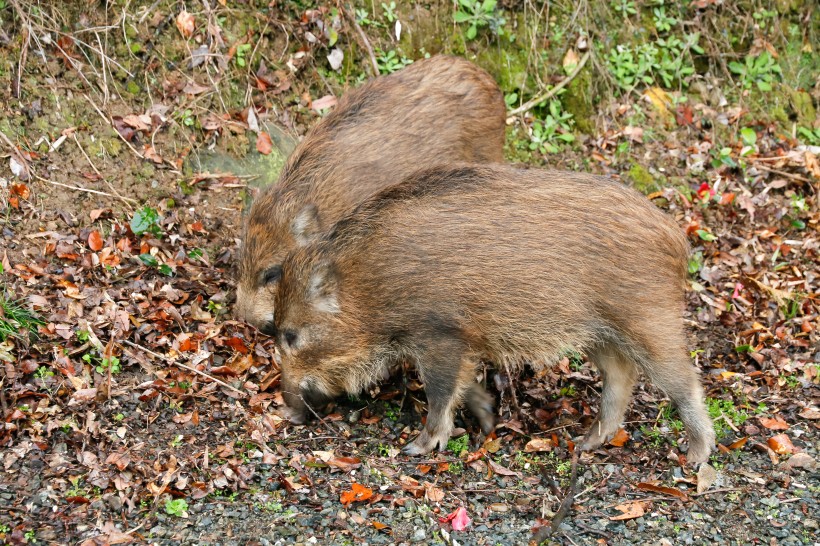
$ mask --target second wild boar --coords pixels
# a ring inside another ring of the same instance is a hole
[[[273,324],[275,287],[281,271],[281,263],[290,251],[314,235],[333,225],[343,214],[368,197],[424,166],[457,161],[480,162],[502,162],[505,133],[505,106],[502,93],[491,76],[473,63],[459,57],[437,56],[414,63],[391,75],[376,78],[342,96],[334,110],[312,128],[290,156],[278,181],[255,200],[248,214],[239,265],[236,311],[238,316],[264,331],[269,331]]]
[[[295,251],[284,263],[276,302],[275,333],[282,355],[282,390],[293,422],[304,422],[307,409],[344,393],[357,393],[385,375],[390,364],[400,357],[415,360],[428,398],[428,418],[421,434],[403,450],[413,455],[445,447],[453,427],[454,412],[462,401],[479,419],[485,432],[493,427],[492,399],[476,380],[477,366],[482,359],[513,368],[527,362],[540,367],[554,362],[570,347],[586,352],[600,371],[604,382],[599,414],[581,447],[591,450],[609,439],[619,429],[639,372],[664,391],[676,405],[689,436],[688,460],[693,463],[706,461],[716,438],[705,407],[698,371],[689,360],[682,317],[689,245],[677,224],[642,195],[611,180],[587,174],[520,169],[499,165],[458,165],[424,170],[366,201],[312,243]]]

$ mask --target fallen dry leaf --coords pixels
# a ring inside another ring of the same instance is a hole
[[[797,450],[787,435],[783,434],[779,434],[768,439],[767,444],[776,454],[788,454],[795,453]]]
[[[94,251],[100,251],[103,247],[103,240],[98,230],[94,230],[89,233],[88,238],[88,244],[90,249]]]
[[[812,456],[807,453],[800,452],[794,454],[787,460],[781,463],[781,467],[785,469],[802,468],[812,471],[816,470],[818,466],[817,461]]]
[[[271,138],[269,134],[261,130],[257,135],[256,148],[258,152],[264,155],[268,155],[272,152],[273,146]]]
[[[761,425],[769,429],[774,430],[788,430],[789,426],[780,416],[776,416],[773,418],[758,418]]]
[[[354,502],[363,502],[369,500],[373,495],[373,491],[369,488],[354,482],[350,491],[345,491],[340,494],[340,502],[344,505],[348,505]]]
[[[443,490],[429,483],[424,483],[425,491],[425,498],[432,502],[439,502],[443,500],[445,495]]]
[[[615,509],[623,513],[616,516],[611,516],[609,519],[613,521],[617,521],[634,519],[643,516],[645,513],[645,502],[641,501],[634,501],[632,502],[626,503],[615,506]]]
[[[684,500],[688,500],[688,496],[682,491],[678,489],[643,482],[637,484],[635,487],[640,490],[649,491],[673,496]]]
[[[176,25],[179,31],[184,38],[190,38],[193,34],[195,27],[195,19],[193,15],[183,9],[178,15],[176,19]]]
[[[334,107],[337,103],[337,98],[332,95],[327,95],[313,101],[312,102],[311,107],[318,112],[318,111],[329,108]]]
[[[805,419],[815,420],[820,419],[820,409],[814,408],[806,408],[799,413],[798,414],[799,416]]]
[[[699,469],[697,475],[697,493],[700,494],[708,490],[718,478],[718,473],[714,468],[707,464],[702,464]]]
[[[623,428],[619,428],[613,437],[608,443],[615,447],[620,447],[624,446],[629,439],[629,434]]]
[[[524,451],[528,453],[549,451],[552,449],[552,445],[550,439],[540,438],[534,438],[527,443],[524,448]]]

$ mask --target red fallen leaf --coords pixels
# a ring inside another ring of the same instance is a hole
[[[355,502],[361,502],[369,500],[373,495],[373,491],[369,488],[354,482],[351,490],[342,492],[340,496],[340,502],[345,506]]]
[[[271,153],[273,146],[271,138],[269,134],[263,131],[260,131],[257,136],[256,147],[258,152],[264,155],[268,155]]]
[[[98,230],[94,230],[89,233],[88,238],[88,244],[90,249],[94,251],[100,251],[103,247],[103,240]]]
[[[228,366],[219,366],[210,369],[210,373],[214,375],[230,376],[234,377],[238,375],[235,371]]]
[[[112,122],[115,129],[125,141],[129,142],[133,141],[137,133],[133,128],[124,122],[122,116],[112,116]]]
[[[115,464],[120,471],[124,470],[130,463],[130,457],[128,453],[110,453],[106,460],[106,464]]]
[[[327,465],[333,467],[338,468],[345,472],[349,472],[360,467],[361,465],[361,461],[359,458],[351,457],[333,457],[327,461]]]
[[[65,500],[70,503],[79,504],[88,504],[91,502],[88,498],[80,496],[72,496],[70,497],[66,497]]]
[[[693,123],[693,113],[692,108],[687,104],[678,106],[676,110],[676,123],[681,126],[689,125]]]
[[[815,420],[820,419],[820,410],[813,408],[807,408],[803,410],[797,415],[805,419]]]
[[[87,389],[81,389],[77,391],[72,395],[72,399],[81,402],[87,402],[95,399],[97,394],[97,388],[89,388]]]
[[[622,428],[619,428],[613,437],[608,443],[615,447],[623,447],[630,437],[628,433]]]
[[[455,511],[444,517],[438,519],[442,523],[450,523],[454,531],[463,531],[471,522],[466,510],[463,506],[459,506]]]
[[[633,519],[643,516],[645,513],[645,503],[642,501],[635,501],[615,506],[615,509],[620,511],[623,513],[616,516],[611,516],[609,519],[613,521],[617,521]]]
[[[204,227],[201,221],[196,221],[190,225],[191,229],[191,230],[195,232],[200,232],[204,231]]]
[[[509,476],[514,476],[521,477],[521,473],[513,471],[503,466],[488,458],[487,461],[491,469],[496,473],[500,475]]]
[[[424,475],[428,473],[432,470],[432,466],[425,464],[419,464],[421,465],[417,465],[416,469],[420,474]]]
[[[783,434],[779,434],[768,439],[767,444],[776,454],[791,454],[796,452],[797,450],[787,435]]]
[[[9,197],[8,201],[11,207],[15,209],[19,209],[19,201],[18,197],[14,196],[13,197]]]
[[[25,200],[28,200],[30,196],[30,191],[29,187],[25,184],[19,183],[21,184],[11,184],[11,192],[10,190],[11,195],[15,195]]]
[[[550,451],[552,448],[552,444],[550,439],[540,438],[533,438],[524,446],[524,451],[528,453]]]
[[[242,354],[247,354],[249,351],[247,347],[242,339],[238,337],[232,337],[224,340],[224,343],[232,348],[236,351]]]
[[[432,502],[439,502],[443,500],[445,495],[443,490],[429,483],[424,483],[425,493],[425,498]]]
[[[157,164],[163,164],[163,159],[156,150],[153,146],[146,144],[143,149],[143,156],[147,159]]]
[[[331,108],[337,104],[337,98],[332,95],[327,95],[315,100],[311,102],[311,107],[318,112],[323,109]]]
[[[190,13],[183,10],[178,15],[175,22],[178,29],[183,37],[187,39],[193,35],[195,27],[195,17]]]
[[[773,418],[759,418],[759,422],[765,427],[772,430],[787,430],[790,426],[780,416],[776,416]]]
[[[748,439],[748,437],[744,437],[742,438],[737,440],[728,446],[729,451],[730,450],[734,450],[738,449],[742,447],[747,443]]]
[[[378,423],[381,419],[381,416],[370,416],[372,417],[368,417],[360,419],[360,422],[367,425],[370,425]]]
[[[688,496],[681,490],[669,487],[655,485],[650,483],[642,482],[643,483],[638,483],[635,487],[640,490],[649,491],[668,495],[673,496],[679,498],[683,500],[688,500]]]
[[[380,531],[384,531],[388,533],[390,532],[390,527],[387,525],[377,521],[372,521],[372,526],[376,529]]]

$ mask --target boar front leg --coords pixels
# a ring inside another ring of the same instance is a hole
[[[454,413],[465,391],[470,390],[472,369],[463,357],[465,349],[458,340],[447,337],[424,341],[424,346],[417,352],[417,365],[424,384],[428,402],[428,413],[425,427],[415,440],[403,448],[404,453],[410,455],[426,454],[437,448],[445,450],[453,427]]]

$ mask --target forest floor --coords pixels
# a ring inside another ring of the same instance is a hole
[[[741,8],[710,0],[664,5],[663,1],[557,2],[539,8],[528,2],[330,3],[319,9],[294,1],[182,3],[169,1],[45,3],[28,0],[0,0],[0,413],[0,544],[526,544],[535,528],[549,524],[567,492],[574,444],[597,414],[600,378],[583,354],[569,354],[548,372],[510,377],[487,368],[488,388],[497,396],[498,428],[486,439],[467,415],[446,451],[423,458],[402,456],[399,449],[419,431],[424,410],[423,389],[410,368],[359,399],[339,400],[319,422],[295,427],[275,414],[282,405],[273,340],[232,318],[235,263],[241,236],[242,211],[260,188],[271,183],[295,144],[347,88],[431,53],[450,52],[472,59],[496,76],[511,110],[506,153],[510,161],[611,175],[639,189],[678,221],[693,245],[687,311],[691,357],[699,367],[720,444],[712,459],[697,471],[685,464],[686,433],[664,394],[645,382],[636,391],[623,430],[608,446],[582,456],[573,508],[549,541],[566,544],[820,544],[820,289],[820,117],[820,13],[812,1],[752,2]],[[566,91],[525,112],[513,113],[521,104],[564,80],[583,61]]]

